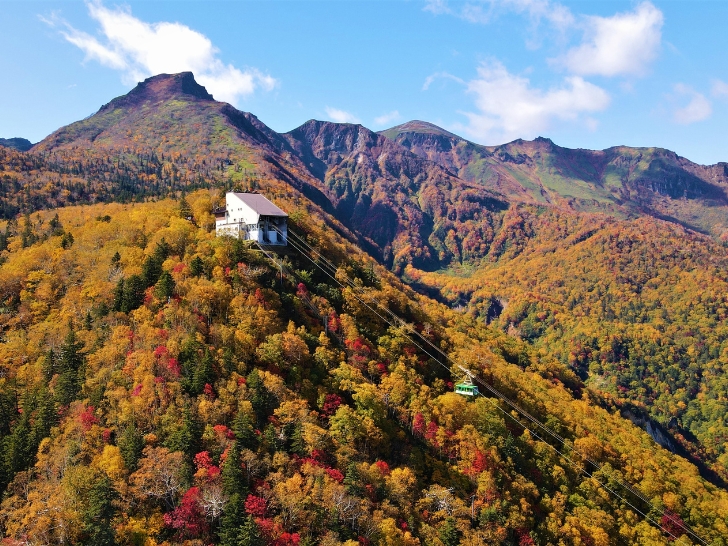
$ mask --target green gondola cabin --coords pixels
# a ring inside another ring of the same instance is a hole
[[[465,376],[463,380],[459,382],[455,385],[454,392],[466,396],[478,396],[479,392],[478,388],[474,383],[473,379],[474,375],[471,371],[459,365],[458,366]]]
[[[467,396],[476,396],[480,393],[477,386],[467,382],[462,382],[464,383],[459,383],[455,385],[455,393]]]

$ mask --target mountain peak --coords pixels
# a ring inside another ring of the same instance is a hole
[[[431,134],[450,138],[461,139],[457,135],[453,134],[438,126],[428,122],[417,120],[412,120],[403,124],[378,132],[388,138],[395,140],[400,134],[408,133]]]
[[[5,147],[14,149],[21,152],[24,152],[30,149],[33,145],[30,141],[24,138],[17,137],[8,139],[0,138],[0,147]]]
[[[150,77],[139,83],[127,94],[117,98],[102,107],[100,111],[138,104],[145,102],[158,102],[178,98],[188,99],[192,98],[209,101],[214,101],[213,97],[205,88],[196,81],[192,72],[183,72],[175,74],[161,74]]]

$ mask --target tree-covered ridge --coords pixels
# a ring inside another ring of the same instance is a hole
[[[18,215],[39,210],[74,204],[90,204],[100,202],[126,202],[170,195],[178,191],[190,191],[203,187],[210,187],[212,181],[231,186],[236,179],[249,185],[256,177],[239,164],[235,164],[226,156],[203,155],[183,156],[178,153],[165,154],[152,149],[128,148],[104,150],[77,147],[50,152],[20,153],[0,147],[0,218],[11,219]]]
[[[292,229],[338,266],[337,279],[352,278],[359,289],[343,288],[295,251],[282,258],[286,275],[264,256],[234,240],[212,236],[211,195],[203,191],[186,196],[187,201],[63,208],[23,218],[8,239],[0,270],[3,373],[0,382],[3,504],[2,527],[9,544],[433,544],[666,544],[670,539],[568,462],[585,456],[604,465],[594,476],[606,484],[622,479],[638,485],[658,510],[667,509],[673,514],[650,513],[670,532],[680,534],[681,519],[716,545],[727,535],[728,494],[703,481],[693,465],[668,453],[616,412],[599,407],[577,376],[525,343],[415,294],[326,226],[321,209],[278,200],[291,214]],[[423,353],[403,330],[381,321],[355,294],[378,300],[459,361],[465,363],[567,439],[563,457],[506,415],[494,399],[468,400],[451,392],[454,375]]]
[[[532,141],[518,140],[498,146],[480,146],[425,122],[409,122],[380,133],[416,154],[440,164],[464,180],[481,183],[483,187],[502,193],[511,201],[560,206],[575,211],[598,211],[618,218],[643,216],[647,215],[672,221],[720,237],[728,234],[728,166],[725,162],[708,166],[698,165],[666,149],[617,146],[603,150],[571,149],[556,145],[549,139],[539,137]]]
[[[673,224],[645,219],[623,222],[593,215],[567,215],[526,207],[509,212],[489,258],[475,271],[445,274],[425,274],[412,270],[407,273],[421,284],[439,288],[443,297],[504,331],[512,332],[581,375],[592,388],[608,394],[627,408],[634,403],[671,432],[695,456],[709,461],[717,472],[728,477],[726,405],[725,358],[727,344],[728,286],[728,254],[724,246]]]

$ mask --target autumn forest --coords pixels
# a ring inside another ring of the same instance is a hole
[[[531,144],[514,143],[520,156],[477,146],[422,124],[377,134],[361,126],[311,121],[290,133],[276,134],[255,117],[213,100],[189,73],[151,78],[81,122],[62,128],[26,152],[0,146],[0,528],[3,544],[173,545],[502,545],[725,544],[728,531],[727,315],[728,255],[723,235],[722,180],[713,176],[708,188],[699,168],[661,152],[631,152],[627,161],[658,161],[644,173],[681,172],[663,189],[636,175],[612,192],[596,174],[613,156],[581,156],[578,196],[567,193],[577,171],[559,149],[530,156]],[[215,233],[213,212],[231,191],[260,192],[288,213],[289,245],[278,252]],[[456,395],[453,384],[463,380],[461,365],[479,377],[481,396]],[[690,185],[690,195],[673,191],[681,182]],[[534,198],[539,183],[548,199]]]

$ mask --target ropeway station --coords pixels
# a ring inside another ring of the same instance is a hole
[[[288,215],[264,196],[259,194],[227,192],[226,197],[226,207],[213,210],[216,221],[216,236],[228,235],[243,240],[250,240],[262,245],[287,246],[287,223]]]

